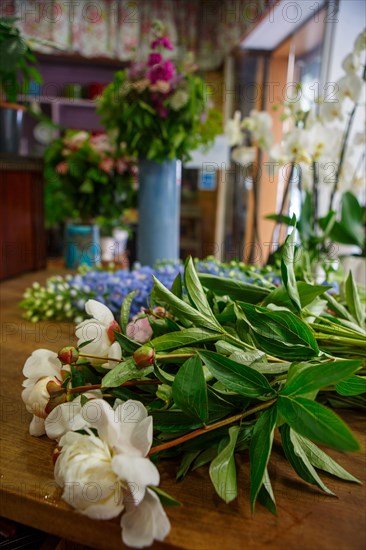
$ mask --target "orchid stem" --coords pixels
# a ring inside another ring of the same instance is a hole
[[[233,423],[239,420],[241,420],[255,413],[268,408],[274,404],[278,400],[275,398],[270,400],[244,412],[206,426],[193,431],[180,437],[156,446],[151,449],[149,453],[149,456],[166,450],[173,447],[184,443],[201,435]]]

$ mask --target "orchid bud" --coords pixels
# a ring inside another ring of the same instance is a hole
[[[107,329],[107,335],[111,343],[112,343],[116,340],[115,333],[116,332],[121,332],[121,329],[117,321],[115,320],[113,320],[109,325]]]
[[[148,367],[154,363],[155,355],[155,350],[151,347],[147,345],[141,347],[137,350],[134,352],[133,357],[135,361],[137,367],[140,368]]]
[[[62,386],[60,381],[55,377],[41,377],[34,385],[25,402],[27,410],[40,418],[46,418],[50,411],[58,405],[66,401],[66,392],[62,392]]]
[[[58,353],[58,359],[64,364],[70,364],[74,363],[78,360],[79,356],[79,352],[76,347],[69,346],[62,348]]]

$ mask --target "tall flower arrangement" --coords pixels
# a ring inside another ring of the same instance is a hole
[[[254,162],[257,147],[268,154],[274,166],[282,172],[285,187],[279,212],[269,218],[289,225],[293,223],[285,211],[291,185],[297,180],[302,197],[302,208],[298,226],[303,247],[310,252],[324,250],[327,239],[340,243],[356,245],[365,254],[365,241],[363,227],[366,217],[365,210],[357,199],[357,195],[362,199],[362,189],[365,178],[364,152],[360,152],[358,146],[365,144],[365,133],[357,133],[350,139],[352,127],[357,109],[364,108],[361,99],[365,79],[364,54],[366,47],[366,30],[356,38],[353,51],[345,57],[342,63],[344,74],[332,87],[332,94],[327,97],[318,97],[308,110],[304,110],[301,105],[301,86],[295,90],[293,98],[284,102],[282,119],[286,122],[288,130],[280,143],[273,143],[271,114],[264,112],[251,111],[250,116],[241,120],[240,112],[228,123],[227,130],[233,148],[232,159],[242,165],[249,166]],[[278,234],[275,230],[273,242],[278,241]]]
[[[117,130],[119,139],[126,142],[129,153],[141,159],[147,159],[160,162],[177,158],[183,160],[189,159],[189,152],[201,145],[208,145],[221,130],[221,116],[210,104],[207,98],[207,92],[204,80],[195,74],[197,67],[188,59],[179,65],[169,57],[173,50],[173,45],[160,24],[155,24],[155,36],[151,44],[151,49],[147,62],[135,63],[130,68],[116,73],[114,80],[104,91],[100,99],[98,110],[104,124],[109,129]]]
[[[117,148],[114,141],[108,134],[93,135],[85,131],[67,131],[65,136],[53,141],[45,152],[46,210],[46,219],[50,225],[70,219],[89,222],[101,216],[111,219],[120,219],[123,209],[134,205],[136,192],[135,185],[137,174],[137,167],[134,159],[126,154],[123,144]]]

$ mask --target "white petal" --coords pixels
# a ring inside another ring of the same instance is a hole
[[[104,325],[108,327],[113,320],[114,322],[114,318],[113,314],[108,307],[101,303],[95,300],[90,300],[86,301],[85,307],[85,311],[91,316],[99,321]]]
[[[81,416],[81,406],[80,397],[79,397],[73,401],[61,404],[54,408],[45,420],[45,428],[47,436],[51,439],[58,439],[68,431],[72,430],[76,431],[84,428],[88,425],[86,420]]]
[[[23,373],[25,377],[30,378],[39,378],[43,376],[59,376],[62,365],[58,358],[56,353],[49,350],[43,349],[39,349],[34,351],[30,357],[26,361],[23,368]]]
[[[31,422],[29,427],[29,431],[30,435],[38,437],[43,435],[46,433],[45,430],[45,422],[43,418],[38,417],[34,415]]]
[[[159,473],[155,465],[148,458],[132,457],[120,454],[113,457],[112,462],[112,469],[117,474],[121,481],[127,481],[131,495],[132,500],[135,504],[139,504],[142,500],[144,496],[146,486],[151,485],[156,486],[159,484],[160,478]]]
[[[88,506],[85,510],[81,511],[82,514],[87,516],[93,519],[102,520],[107,520],[116,517],[123,511],[124,507],[123,503],[116,503],[114,494],[112,494],[109,499],[105,500],[102,504],[97,504]]]
[[[151,545],[154,540],[163,541],[170,531],[170,523],[164,510],[157,496],[152,491],[148,489],[144,499],[139,506],[133,507],[128,505],[128,510],[124,513],[121,520],[122,534],[122,541],[127,545],[136,548],[142,548]]]
[[[110,347],[109,349],[108,356],[109,358],[116,359],[120,361],[122,357],[122,352],[120,344],[118,342],[114,342]],[[103,364],[103,368],[108,369],[113,369],[118,363],[115,361],[110,361],[108,362]]]
[[[124,453],[136,456],[146,456],[151,447],[153,434],[152,417],[147,417],[147,411],[143,404],[134,400],[129,400],[116,408],[116,417],[122,424],[122,429],[118,441],[115,442],[115,448]]]
[[[89,426],[97,429],[100,439],[112,447],[118,439],[121,431],[121,425],[116,418],[115,412],[111,406],[103,399],[93,399],[83,406],[81,413],[85,421],[87,421]]]

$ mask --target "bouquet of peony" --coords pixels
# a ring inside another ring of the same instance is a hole
[[[122,146],[117,149],[114,140],[107,134],[92,135],[85,131],[67,131],[65,135],[54,141],[47,149],[45,153],[45,181],[46,185],[45,196],[46,220],[50,226],[64,221],[68,218],[89,223],[99,215],[110,219],[120,219],[123,209],[134,205],[136,193],[136,183],[137,169],[134,159],[126,154]]]
[[[173,46],[169,38],[165,35],[161,25],[155,24],[155,37],[151,44],[151,52],[146,63],[136,63],[127,70],[117,72],[113,81],[104,91],[99,101],[98,111],[106,128],[118,132],[118,139],[126,142],[129,153],[137,158],[161,161],[177,158],[183,160],[189,159],[189,152],[201,145],[209,145],[217,134],[221,133],[221,114],[212,108],[207,98],[207,91],[204,81],[195,74],[196,66],[188,59],[180,67],[167,55],[172,53]]]
[[[244,453],[244,460],[250,460],[250,502],[253,510],[258,500],[275,514],[276,504],[267,468],[275,430],[279,430],[285,456],[300,477],[328,494],[332,494],[316,471],[323,470],[345,480],[358,483],[357,479],[335,462],[317,443],[343,451],[358,451],[359,444],[344,422],[327,406],[345,402],[352,406],[365,407],[366,379],[363,359],[365,352],[365,315],[351,274],[346,283],[346,304],[342,305],[326,292],[330,287],[295,280],[293,269],[294,233],[286,241],[282,264],[283,284],[272,289],[243,281],[232,280],[209,274],[198,275],[190,258],[186,262],[183,278],[179,272],[170,291],[155,278],[150,306],[130,322],[131,293],[124,299],[118,321],[106,306],[94,300],[87,301],[85,307],[91,318],[83,321],[76,327],[77,347],[66,347],[58,353],[46,350],[36,350],[24,365],[23,399],[33,419],[29,428],[32,435],[46,434],[58,442],[55,452],[55,479],[63,489],[63,499],[81,513],[95,519],[110,519],[121,515],[122,539],[128,546],[141,547],[163,540],[171,528],[162,504],[180,504],[160,489],[156,459],[181,456],[182,462],[176,477],[181,478],[191,469],[208,465],[211,481],[218,495],[228,504],[238,496],[234,453]],[[92,499],[87,497],[89,487],[94,488]]]

